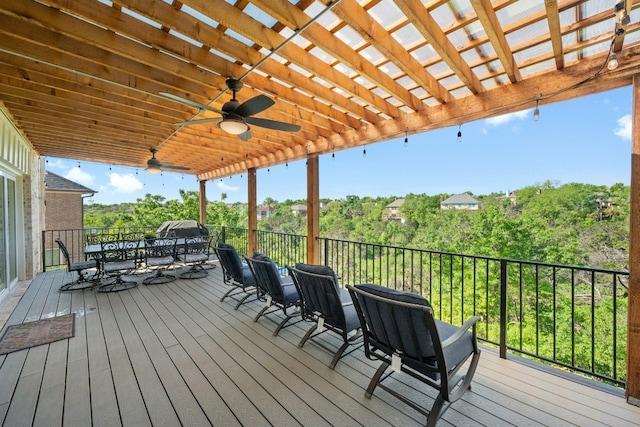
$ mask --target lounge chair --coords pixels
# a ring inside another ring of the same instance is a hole
[[[299,295],[291,276],[282,276],[276,264],[267,256],[256,252],[252,257],[246,257],[247,262],[253,274],[257,288],[258,298],[266,304],[264,306],[254,318],[254,322],[257,322],[261,316],[281,310],[284,315],[284,319],[277,325],[273,335],[277,336],[282,328],[293,318],[300,315],[299,308]],[[295,309],[294,313],[287,313],[291,309]],[[290,326],[295,323],[289,323]]]
[[[358,344],[360,336],[357,332],[361,327],[352,301],[349,294],[346,290],[339,287],[338,278],[330,267],[318,265],[303,264],[299,263],[294,268],[288,267],[299,293],[301,302],[301,313],[304,320],[314,323],[299,342],[298,346],[303,347],[306,341],[328,331],[338,335],[342,339],[342,343],[328,366],[333,370],[340,358],[350,353],[359,347],[353,344]],[[317,344],[326,349],[332,351],[318,340],[315,340]],[[344,353],[351,344],[355,346],[349,352]]]
[[[224,283],[232,287],[222,297],[219,301],[223,301],[228,297],[232,297],[237,300],[236,311],[250,297],[256,294],[254,277],[249,267],[243,263],[234,246],[221,242],[214,248],[223,270],[223,279]]]
[[[367,387],[365,396],[370,399],[377,385],[405,403],[427,416],[427,426],[433,427],[450,405],[461,397],[470,387],[480,356],[476,338],[475,325],[480,317],[472,317],[459,327],[434,319],[433,311],[428,301],[422,296],[412,293],[399,291],[373,284],[347,286],[353,300],[363,329],[365,356],[372,360],[378,360],[382,362]],[[439,393],[429,412],[382,382],[395,372],[403,372],[436,389]],[[393,368],[389,374],[382,376],[389,367]],[[464,374],[459,373],[463,366],[467,366]]]

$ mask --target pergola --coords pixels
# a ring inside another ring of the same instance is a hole
[[[640,402],[640,157],[640,76],[636,75],[640,61],[640,0],[369,0],[232,0],[100,0],[1,0],[0,5],[0,105],[39,155],[144,168],[154,148],[158,160],[185,167],[200,180],[201,200],[205,201],[205,181],[241,173],[249,174],[250,231],[256,230],[256,170],[302,159],[307,160],[309,260],[317,259],[319,179],[318,155],[405,136],[632,85],[633,89],[632,209],[630,235],[627,395],[631,404]],[[276,104],[257,113],[249,123],[251,135],[231,135],[219,128],[224,104],[233,97],[225,81],[230,77],[241,81],[244,87],[236,94],[240,103],[263,94]],[[299,125],[297,133],[261,127],[265,119]],[[204,118],[214,119],[206,123],[179,125],[175,123]]]

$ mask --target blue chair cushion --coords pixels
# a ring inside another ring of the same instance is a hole
[[[255,279],[249,267],[244,265],[242,266],[243,284],[246,285],[252,285],[255,281]]]
[[[400,350],[403,354],[415,359],[424,359],[430,361],[435,361],[435,352],[424,314],[421,310],[397,306],[389,304],[382,304],[375,310],[371,311],[371,330],[376,336],[378,341],[393,349]],[[429,302],[423,297],[414,293],[396,290],[378,285],[372,284],[363,284],[354,286],[373,295],[396,301],[430,307]],[[405,328],[394,329],[390,331],[387,325],[406,325]],[[415,337],[424,337],[416,341]]]
[[[300,263],[297,263],[295,267],[296,269],[314,274],[332,276],[337,289],[341,288],[339,287],[339,280],[333,269],[331,267],[323,265],[316,265]]]
[[[289,283],[285,283],[282,285],[282,289],[284,300],[285,305],[293,304],[299,300],[299,296],[296,288],[292,281],[289,281]]]
[[[362,289],[367,291],[374,295],[397,301],[409,303],[431,307],[431,306],[427,299],[420,295],[415,293],[404,291],[394,289],[375,284],[362,284],[354,286],[357,288]]]
[[[345,322],[345,331],[347,333],[360,327],[360,321],[357,312],[350,295],[348,291],[344,289],[339,289],[338,291],[344,314]]]

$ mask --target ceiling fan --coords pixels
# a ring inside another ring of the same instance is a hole
[[[176,166],[170,163],[166,162],[161,162],[157,159],[155,157],[157,150],[156,148],[150,148],[150,152],[152,153],[152,157],[147,162],[147,166],[146,170],[151,173],[158,173],[162,171],[182,171],[189,170],[189,167],[180,166]]]
[[[249,124],[269,129],[288,132],[294,132],[299,131],[301,127],[297,125],[263,118],[251,117],[261,112],[274,105],[275,103],[272,99],[264,95],[259,95],[241,103],[236,98],[236,93],[243,87],[243,83],[239,80],[230,78],[225,81],[227,86],[232,92],[232,99],[224,104],[221,110],[216,109],[210,106],[166,92],[160,92],[161,95],[176,101],[199,108],[201,112],[205,110],[214,112],[221,115],[221,117],[198,119],[175,123],[180,126],[213,122],[217,122],[220,129],[230,134],[237,135],[243,140],[248,140],[251,136]]]

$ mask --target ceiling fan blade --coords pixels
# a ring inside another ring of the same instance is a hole
[[[198,124],[214,122],[219,122],[223,120],[222,116],[217,118],[208,118],[191,120],[180,122],[173,123],[176,125],[181,126]]]
[[[272,120],[268,119],[252,117],[248,117],[244,120],[248,123],[265,128],[289,132],[296,132],[300,130],[301,126],[293,124]]]
[[[166,166],[162,166],[162,169],[164,170],[175,171],[179,171],[177,170],[183,171],[190,170],[190,167],[172,165],[168,165]]]
[[[158,165],[161,169],[166,170],[187,170],[191,169],[189,167],[173,165],[172,163],[168,162],[159,162]]]
[[[190,99],[186,98],[166,92],[158,92],[163,96],[178,102],[196,107],[202,109],[218,113],[223,115],[227,114],[222,111],[209,106]]]
[[[272,99],[264,95],[259,95],[246,101],[239,105],[233,112],[233,113],[238,115],[242,117],[248,117],[263,111],[270,107],[276,103]]]

